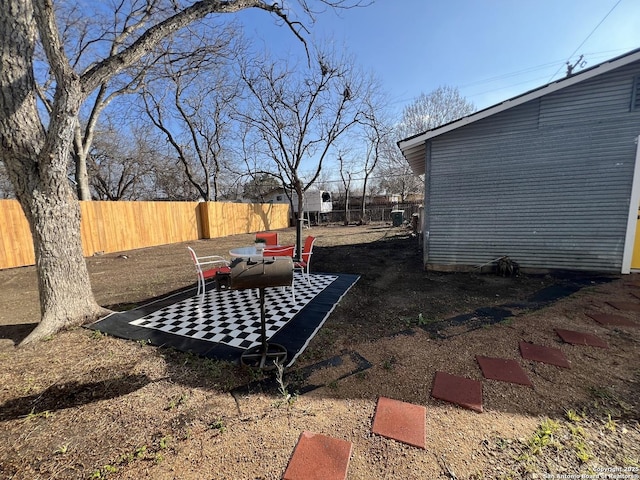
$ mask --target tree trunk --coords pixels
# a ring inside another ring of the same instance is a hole
[[[80,209],[67,177],[69,150],[82,95],[77,77],[67,76],[67,82],[58,82],[54,103],[46,132],[41,122],[36,103],[32,62],[35,37],[33,6],[30,1],[0,0],[0,11],[12,13],[8,16],[0,14],[0,85],[2,89],[0,96],[0,158],[5,164],[19,201],[30,225],[34,246],[40,293],[41,321],[34,331],[22,341],[21,345],[45,338],[63,328],[75,326],[106,312],[95,301],[91,290],[88,273],[82,251],[80,232]]]
[[[81,325],[86,322],[94,320],[108,312],[95,302],[83,254],[80,235],[80,208],[67,181],[52,176],[44,181],[49,182],[51,186],[58,186],[58,190],[68,190],[62,195],[50,195],[36,196],[21,204],[30,221],[35,252],[41,310],[41,320],[38,326],[22,341],[21,345],[45,338],[63,329]]]
[[[345,196],[345,208],[344,225],[347,226],[349,225],[350,221],[349,207],[349,203],[350,199],[349,190],[347,190]]]
[[[366,213],[366,195],[367,181],[367,177],[365,174],[365,177],[363,185],[363,193],[361,199],[360,222],[360,224],[365,225],[369,223],[369,220]]]

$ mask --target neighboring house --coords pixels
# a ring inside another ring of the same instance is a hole
[[[289,200],[283,188],[277,188],[263,195],[263,203],[289,203]]]
[[[638,216],[640,193],[640,54],[638,49],[450,123],[400,141],[398,145],[416,175],[425,175],[423,230],[425,268],[439,270],[467,270],[507,255],[523,268],[579,270],[624,273],[640,268],[640,231]]]

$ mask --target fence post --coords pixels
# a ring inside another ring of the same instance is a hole
[[[211,239],[211,228],[209,214],[209,202],[200,202],[197,209],[196,214],[196,220],[198,224],[199,239]]]

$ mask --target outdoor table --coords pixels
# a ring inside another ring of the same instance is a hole
[[[259,249],[254,246],[245,246],[231,249],[229,252],[230,255],[235,258],[262,258],[263,254],[264,248]],[[269,249],[280,248],[280,245],[270,245],[265,248]]]

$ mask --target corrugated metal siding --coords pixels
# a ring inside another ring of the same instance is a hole
[[[620,272],[621,267],[635,155],[634,139],[640,132],[640,112],[629,112],[633,78],[640,73],[640,64],[632,65],[506,111],[430,140],[426,203],[428,239],[426,263],[436,265],[479,265],[507,254],[523,267]]]
[[[633,88],[634,76],[638,74],[639,68],[635,64],[609,73],[600,77],[596,77],[578,87],[570,88],[561,91],[544,97],[540,114],[540,127],[563,126],[570,116],[572,124],[603,122],[620,119],[621,113],[628,113],[631,108],[631,97]]]

